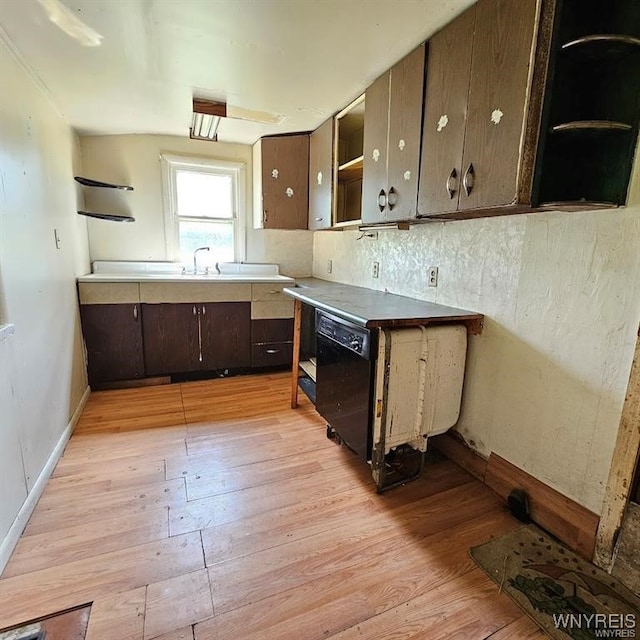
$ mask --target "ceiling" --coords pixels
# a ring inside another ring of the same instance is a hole
[[[472,3],[474,0],[62,0],[65,6],[85,24],[103,36],[100,46],[83,46],[51,22],[43,5],[50,0],[0,0],[0,33],[43,83],[61,114],[82,135],[123,134],[151,134],[188,135],[192,95],[226,101],[230,108],[268,113],[283,121],[279,124],[264,124],[229,118],[223,120],[218,131],[220,141],[250,143],[265,134],[312,130],[359,95],[376,77]]]

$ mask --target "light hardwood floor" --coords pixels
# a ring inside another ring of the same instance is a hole
[[[378,496],[366,466],[325,437],[325,423],[304,397],[298,410],[289,409],[289,374],[275,374],[93,393],[76,429],[0,581],[0,628],[93,601],[87,640],[181,640],[450,639],[530,639],[546,637],[471,561],[467,548],[518,526],[491,491],[447,459],[428,466],[420,480]]]

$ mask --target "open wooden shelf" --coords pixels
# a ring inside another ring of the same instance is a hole
[[[80,210],[76,211],[80,215],[97,219],[112,221],[123,222],[134,222],[135,220],[134,216],[129,216],[116,214],[112,214],[97,212],[91,212]]]
[[[299,363],[300,368],[315,382],[316,380],[316,364],[311,360],[306,360]]]
[[[620,122],[604,120],[582,120],[564,123],[551,127],[551,133],[558,133],[585,134],[591,135],[601,133],[618,132],[624,132],[632,130],[632,125]]]
[[[634,52],[640,52],[640,39],[629,35],[617,34],[593,34],[572,40],[562,45],[561,49],[574,57],[582,57],[586,59],[591,59],[614,58],[628,55]]]
[[[361,155],[343,164],[338,167],[338,180],[341,182],[351,182],[357,180],[362,180],[363,174],[363,155]]]
[[[120,185],[109,183],[99,181],[79,176],[74,176],[74,180],[75,180],[84,186],[100,188],[106,188],[122,190],[132,191],[135,189],[131,186],[127,185]]]

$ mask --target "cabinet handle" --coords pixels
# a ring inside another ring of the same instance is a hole
[[[394,187],[391,187],[388,194],[387,201],[390,211],[394,208],[398,201],[398,196],[397,192]]]
[[[196,306],[194,304],[192,311],[193,315],[196,316],[197,314]]]
[[[377,203],[381,213],[382,212],[383,212],[387,204],[387,199],[385,191],[382,188],[379,193]]]
[[[133,316],[136,321],[138,318],[138,306],[136,305],[134,305],[133,312]]]
[[[450,199],[453,199],[454,195],[457,190],[456,186],[457,178],[457,172],[455,168],[453,168],[446,182],[446,189]]]
[[[321,217],[316,217],[315,220],[316,222],[320,222],[324,219]]]
[[[202,315],[206,315],[206,308],[204,304],[202,307]]]
[[[279,353],[280,350],[278,349],[267,349],[264,351],[268,354],[274,354]]]
[[[263,211],[263,223],[267,223],[268,219],[268,213],[266,209],[264,210]]]
[[[473,188],[474,184],[474,179],[475,175],[473,165],[471,162],[464,175],[463,180],[463,185],[466,195],[469,196]]]

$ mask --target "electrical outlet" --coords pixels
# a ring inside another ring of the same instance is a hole
[[[428,272],[428,287],[437,287],[438,279],[438,267],[429,267]]]
[[[377,262],[373,262],[372,273],[372,277],[374,278],[378,278],[379,276],[379,262],[375,261]]]
[[[327,274],[331,274],[332,272],[332,260],[328,259],[330,260],[327,260]]]

